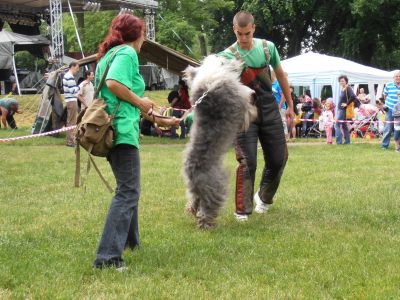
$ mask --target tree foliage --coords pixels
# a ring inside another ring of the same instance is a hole
[[[117,14],[116,11],[102,11],[97,13],[87,12],[84,15],[84,25],[83,29],[78,26],[78,21],[75,15],[75,23],[79,29],[80,38],[82,43],[84,52],[89,53],[94,53],[98,50],[98,46],[107,34],[112,20]],[[77,39],[72,19],[70,14],[64,13],[63,16],[63,26],[64,36],[65,52],[80,52],[80,48]]]
[[[256,36],[272,40],[277,46],[282,57],[291,57],[310,50],[322,53],[344,57],[366,64],[388,69],[399,68],[400,62],[400,0],[239,0],[158,0],[159,8],[156,15],[156,41],[197,58],[201,58],[199,43],[199,34],[205,35],[208,47],[212,52],[218,52],[225,48],[235,41],[235,37],[232,31],[232,20],[235,13],[240,10],[247,10],[255,15],[256,23]],[[85,28],[82,40],[86,52],[97,52],[97,46],[106,35],[110,22],[117,12],[100,12],[98,13],[85,13]],[[66,41],[66,51],[79,51],[70,15],[64,15],[64,33]]]

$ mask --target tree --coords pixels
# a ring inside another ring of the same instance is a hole
[[[84,52],[89,53],[97,53],[98,46],[107,34],[112,20],[117,14],[119,12],[113,11],[101,11],[96,13],[90,12],[85,12],[84,17],[84,27],[83,36],[80,32],[80,36],[83,47]],[[70,14],[64,13],[63,16],[63,28],[64,34],[65,52],[80,52],[79,44],[78,44],[74,26]],[[75,22],[77,25],[77,19],[75,15]]]
[[[159,6],[156,16],[156,41],[196,58],[202,58],[199,40],[199,36],[205,39],[211,52],[219,52],[235,41],[235,37],[232,30],[232,18],[238,10],[247,10],[255,16],[256,22],[256,36],[269,39],[275,43],[282,58],[295,56],[305,51],[316,51],[322,53],[344,57],[362,63],[386,69],[398,68],[400,64],[400,12],[398,8],[400,0],[234,0],[158,0]],[[96,13],[84,13],[85,30],[82,38],[85,51],[92,53],[97,51],[97,46],[107,33],[111,20],[118,12],[100,12]],[[79,51],[74,29],[69,15],[64,15],[64,31],[66,39],[66,51]]]
[[[180,50],[189,55],[199,58],[201,57],[200,51],[200,47],[198,39],[199,34],[203,33],[207,34],[211,38],[215,37],[214,31],[219,25],[219,20],[213,17],[220,11],[234,10],[234,2],[230,0],[200,0],[196,1],[190,0],[160,0],[158,13],[159,17],[156,22],[156,40],[161,43],[169,46],[174,49]]]

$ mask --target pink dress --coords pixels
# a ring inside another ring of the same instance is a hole
[[[327,139],[327,144],[332,144],[332,132],[334,121],[334,119],[333,114],[331,110],[324,110],[322,114],[322,118],[325,128],[326,135]]]

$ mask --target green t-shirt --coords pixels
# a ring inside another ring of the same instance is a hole
[[[111,79],[123,84],[138,96],[143,98],[145,87],[145,83],[139,71],[139,65],[137,53],[131,46],[125,46],[117,50],[117,53],[110,63],[110,67],[105,80]],[[124,144],[128,144],[139,148],[139,132],[140,110],[128,102],[121,101],[119,108],[115,116],[114,125],[116,137],[113,145]],[[107,106],[106,110],[111,116],[118,102],[118,98],[110,92],[105,83],[99,93],[99,97],[105,99]],[[98,63],[95,74],[95,85],[97,86],[105,69],[108,59],[114,51],[116,46],[107,52],[104,57],[102,57]]]
[[[14,99],[2,98],[4,99],[0,100],[0,106],[8,110],[10,110],[10,106],[14,104],[18,105],[18,102]]]
[[[250,67],[257,68],[263,67],[267,64],[271,65],[274,69],[280,62],[279,54],[275,45],[273,42],[268,41],[268,47],[270,55],[270,61],[266,63],[266,58],[262,40],[263,39],[253,38],[253,47],[249,50],[245,50],[239,47],[236,41],[232,46],[232,47],[237,50],[241,56],[241,58],[245,61],[246,65]],[[218,54],[219,55],[224,57],[228,59],[234,59],[236,58],[233,52],[228,48]]]

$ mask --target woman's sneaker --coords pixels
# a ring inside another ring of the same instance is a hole
[[[267,204],[263,202],[259,196],[258,191],[257,191],[254,196],[255,207],[254,211],[257,213],[261,214],[266,213],[271,205],[272,204]]]

